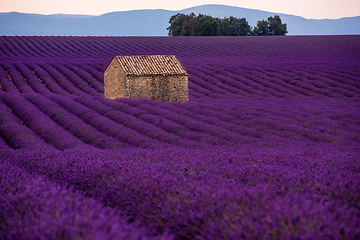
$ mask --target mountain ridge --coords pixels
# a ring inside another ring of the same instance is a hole
[[[105,36],[167,36],[168,21],[171,16],[177,13],[181,13],[188,14],[192,12],[196,14],[200,13],[222,18],[231,16],[238,17],[245,17],[251,27],[255,26],[257,21],[268,18],[270,16],[279,15],[288,28],[288,35],[345,35],[360,34],[360,16],[354,17],[346,17],[338,19],[308,19],[298,16],[288,14],[269,12],[260,10],[229,6],[225,5],[207,4],[184,9],[178,11],[159,9],[152,10],[152,9],[109,12],[101,15],[54,14],[48,15],[14,12],[0,13],[0,35],[50,35]]]

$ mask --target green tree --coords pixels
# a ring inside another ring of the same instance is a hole
[[[178,13],[172,16],[171,16],[169,21],[170,25],[167,29],[169,36],[246,36],[253,35],[258,36],[285,35],[287,32],[287,26],[281,22],[280,16],[276,15],[265,20],[258,21],[252,32],[251,28],[245,18],[237,18],[230,16],[229,18],[225,17],[224,19],[214,18],[212,16],[200,14],[197,16],[193,13],[187,15]]]
[[[287,25],[282,23],[280,18],[279,15],[275,15],[274,17],[270,17],[266,20],[268,21],[262,20],[257,22],[257,26],[255,28],[254,26],[253,35],[260,36],[264,36],[281,35],[285,35],[287,32]]]
[[[183,23],[182,30],[179,36],[195,36],[195,26],[196,16],[193,12],[190,15],[186,15]]]
[[[251,28],[246,19],[244,18],[236,18],[232,16],[228,17],[230,18],[225,17],[222,21],[221,19],[220,27],[221,31],[220,32],[222,36],[250,36],[251,34]]]
[[[195,28],[193,37],[194,36],[219,36],[219,22],[220,20],[218,18],[214,18],[210,16],[206,15],[199,14],[195,19]]]
[[[257,22],[257,26],[255,26],[253,31],[253,35],[258,36],[268,36],[269,34],[269,23],[267,21],[263,20]]]
[[[172,16],[171,16],[169,21],[170,25],[167,29],[169,31],[168,34],[170,36],[182,36],[179,34],[181,34],[185,21],[186,16],[187,15],[178,13]]]
[[[269,35],[285,35],[287,32],[287,27],[286,23],[284,24],[282,24],[281,20],[278,14],[273,17],[269,17],[268,19],[269,27]]]

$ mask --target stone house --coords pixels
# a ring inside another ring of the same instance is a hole
[[[188,101],[188,74],[182,65],[176,57],[171,55],[147,55],[143,56],[115,56],[111,61],[104,73],[104,93],[106,98],[115,99],[115,98],[148,99],[160,101],[181,102]]]

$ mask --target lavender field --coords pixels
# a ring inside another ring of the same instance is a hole
[[[272,239],[360,239],[360,36],[202,37],[120,37],[0,36],[0,239]],[[114,55],[159,55],[177,55],[189,74],[189,102],[178,103],[123,99],[112,100],[104,98],[103,73]]]

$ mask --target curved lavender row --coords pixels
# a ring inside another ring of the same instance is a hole
[[[93,76],[83,69],[83,68],[87,66],[82,64],[80,67],[77,67],[73,65],[67,64],[68,65],[64,65],[67,67],[80,77],[82,79],[86,82],[97,91],[102,94],[104,93],[104,84],[99,81],[93,77]],[[102,76],[103,78],[103,73]]]
[[[255,67],[249,68],[245,71],[241,72],[234,65],[235,71],[231,70],[232,73],[226,70],[222,70],[221,75],[215,74],[213,78],[206,75],[199,75],[208,80],[212,79],[214,86],[208,89],[209,82],[195,76],[190,76],[190,95],[193,95],[194,91],[210,96],[214,96],[214,92],[223,93],[222,99],[226,96],[230,98],[238,98],[242,95],[249,96],[256,95],[265,96],[269,94],[279,97],[285,97],[289,94],[292,96],[300,94],[303,95],[323,95],[333,97],[337,97],[344,96],[356,99],[358,96],[357,92],[360,91],[356,87],[348,84],[354,84],[346,80],[341,80],[343,83],[331,86],[327,83],[328,79],[322,80],[320,77],[313,81],[313,77],[309,76],[305,79],[310,83],[306,83],[300,78],[295,81],[293,77],[288,80],[281,81],[277,78],[285,79],[282,77],[271,72],[279,69],[267,68],[270,73],[265,75]],[[50,70],[54,78],[57,79],[59,84],[68,91],[78,94],[82,94],[63,74],[57,71]],[[101,84],[94,80],[95,85],[87,85],[92,83],[85,84],[85,80],[80,80],[78,76],[72,75],[71,80],[82,86],[84,91],[96,96],[98,91],[103,91]],[[18,71],[13,71],[11,65],[4,63],[11,71],[15,76],[14,80],[17,85],[22,85],[20,90],[23,92],[29,92],[34,90],[28,88],[24,82],[24,77],[19,75]],[[238,88],[237,93],[235,89],[231,90],[226,86],[231,86],[237,77],[234,73],[247,77],[241,77],[242,84],[247,84],[253,87],[249,89],[236,85]],[[205,70],[209,66],[206,65],[195,68],[190,68],[190,72],[199,72],[203,71],[209,74],[214,74],[209,71]],[[227,81],[225,87],[225,92],[215,86],[225,81]],[[232,77],[227,80],[224,80],[224,74]],[[45,64],[46,69],[51,69],[51,65]],[[34,79],[34,83],[40,87],[39,82]],[[256,76],[256,75],[264,77],[264,80]],[[93,88],[97,89],[96,92],[90,89]],[[297,73],[301,75],[306,71]],[[199,84],[200,88],[193,84]],[[66,74],[71,74],[68,70]],[[62,64],[56,64],[61,67]],[[66,81],[70,83],[65,85]],[[19,65],[21,63],[13,63]],[[276,78],[270,76],[277,76]],[[240,89],[244,91],[239,92]],[[196,96],[200,96],[195,93]],[[258,85],[253,85],[255,83]]]
[[[93,88],[85,81],[71,71],[67,68],[61,64],[57,64],[53,67],[57,70],[73,83],[75,86],[77,88],[83,91],[83,92],[94,96],[101,95],[100,93]]]
[[[43,94],[50,93],[50,90],[45,86],[43,84],[40,80],[25,64],[19,63],[13,63],[14,66],[24,78],[30,87],[37,93]]]
[[[9,107],[16,116],[20,118],[23,124],[27,126],[46,142],[52,145],[58,149],[75,148],[85,148],[88,146],[82,142],[78,139],[55,123],[51,118],[39,110],[39,109],[29,102],[23,97],[19,95],[5,93],[0,96],[5,104]]]
[[[254,92],[254,90],[259,89],[266,89],[260,85],[262,84],[257,84],[251,85],[255,82],[249,81],[248,77],[249,78],[255,78],[255,75],[259,74],[259,70],[261,72],[261,76],[269,80],[270,83],[274,82],[282,86],[273,85],[276,90],[286,93],[282,97],[286,96],[290,94],[292,96],[304,93],[308,95],[310,94],[303,91],[307,89],[303,89],[295,85],[305,86],[302,80],[294,81],[296,77],[306,73],[306,71],[296,74],[292,73],[294,68],[287,69],[282,66],[278,67],[265,67],[268,71],[267,76],[263,74],[261,68],[256,66],[239,66],[233,64],[230,68],[223,64],[215,64],[217,63],[211,65],[211,67],[219,69],[218,73],[225,74],[232,77],[231,81],[236,80],[238,76],[243,76],[245,73],[248,78],[241,77],[241,82],[248,84],[253,88],[252,93],[254,94],[246,96],[256,96],[261,95],[261,92]],[[281,73],[285,74],[284,70],[289,71],[283,76],[277,75],[278,79],[271,77],[269,79],[268,75],[273,76],[275,72],[279,72],[279,70],[284,71]],[[349,87],[350,84],[354,84],[352,80],[343,79],[342,82],[343,83],[342,88]],[[324,95],[329,95],[329,90],[339,91],[339,88],[331,87],[330,89],[319,93],[319,94]],[[209,68],[209,65],[202,65],[197,64],[197,69],[205,72],[204,68]],[[212,75],[216,76],[214,71],[206,71],[206,75]],[[342,68],[335,68],[331,67],[329,69],[339,70]],[[355,87],[352,87],[353,91],[358,91]],[[354,99],[359,96],[353,94]],[[313,78],[307,80],[313,81]],[[254,74],[249,74],[250,71]],[[191,66],[190,70],[194,68]],[[278,80],[283,80],[283,84],[281,81]],[[354,67],[353,70],[357,70]],[[342,96],[348,96],[346,94]],[[291,84],[288,83],[291,81]]]
[[[354,98],[358,98],[358,93],[360,89],[353,80],[346,79],[338,79],[336,83],[330,79],[332,75],[328,75],[327,78],[311,76],[307,75],[307,67],[301,71],[297,71],[294,67],[288,69],[283,66],[267,66],[265,72],[262,67],[252,65],[230,64],[216,63],[210,64],[203,64],[189,65],[188,67],[190,74],[189,81],[200,86],[201,88],[215,89],[220,86],[227,91],[225,94],[231,93],[230,95],[237,98],[241,95],[250,96],[265,96],[270,94],[279,97],[302,95],[306,96],[315,94],[324,96],[337,97],[344,96]],[[330,67],[328,69],[340,70],[342,67]],[[326,84],[328,81],[332,81],[333,85]],[[194,85],[189,84],[190,90],[192,90]],[[209,96],[209,92],[203,92]],[[198,87],[195,91],[199,92]],[[211,81],[211,86],[208,81]]]
[[[32,62],[26,64],[27,66],[36,76],[50,91],[50,92],[62,95],[68,95],[70,94],[65,91],[49,74],[37,64]]]
[[[35,91],[28,85],[24,78],[13,65],[5,62],[5,63],[2,64],[2,68],[5,70],[8,75],[10,80],[14,86],[18,89],[19,92],[24,93],[30,93]]]
[[[180,57],[206,58],[211,59],[215,57],[237,58],[239,61],[256,62],[323,62],[327,61],[338,62],[358,62],[360,59],[356,52],[351,51],[357,47],[360,41],[358,36],[294,36],[266,38],[248,37],[220,38],[222,37],[203,37],[185,38],[173,37],[145,37],[141,38],[137,37],[126,37],[122,38],[110,37],[58,37],[2,36],[3,49],[0,53],[0,58],[9,57],[15,59],[26,56],[30,51],[24,53],[22,49],[25,46],[19,46],[16,41],[30,42],[35,40],[43,43],[33,48],[34,44],[27,46],[32,49],[31,55],[38,55],[42,57],[49,53],[49,46],[59,51],[64,58],[98,58],[102,56],[110,57],[118,54],[127,55],[156,54],[160,52],[166,54],[174,54]],[[101,48],[93,47],[95,45],[101,45]],[[188,48],[188,52],[183,50]]]
[[[343,83],[339,81],[336,81],[330,78],[316,78],[316,80],[322,80],[322,82],[328,86],[325,87],[336,90],[338,89],[338,87],[342,88],[345,93],[341,94],[344,96],[350,97],[354,97],[356,93],[357,94],[360,93],[360,88],[358,92],[356,88],[352,88],[346,84]],[[310,84],[312,83],[312,79],[311,81],[305,81],[308,79],[312,77],[313,76],[307,76],[307,74],[306,70],[302,69],[298,70],[297,69],[293,69],[294,72],[298,74],[304,76],[301,78],[302,77],[295,79],[298,80],[299,80],[303,82],[309,82]],[[314,91],[314,86],[309,85],[311,86],[308,87],[309,90]],[[355,91],[355,93],[353,92],[351,91]],[[344,80],[347,81],[349,80]]]
[[[224,139],[227,141],[236,143],[243,142],[242,136],[236,133],[234,133],[223,128],[216,126],[179,114],[175,112],[170,111],[164,108],[156,107],[157,103],[155,103],[148,101],[143,101],[137,106],[155,115],[159,115],[171,121],[186,127],[192,131],[207,134],[211,136]],[[128,101],[128,105],[137,104],[133,101]],[[123,100],[124,102],[127,100]]]
[[[117,123],[122,125],[141,134],[150,139],[153,139],[161,142],[183,146],[196,146],[198,143],[189,143],[188,140],[184,141],[178,136],[172,133],[165,131],[161,128],[161,122],[158,127],[157,124],[150,124],[140,118],[136,117],[144,111],[136,112],[134,116],[125,112],[109,107],[102,103],[103,98],[100,98],[100,102],[95,99],[88,97],[81,96],[76,98],[74,100],[95,111],[101,115],[112,120]]]
[[[199,106],[181,105],[169,105],[165,103],[161,106],[165,109],[173,112],[190,118],[196,120],[218,127],[225,129],[228,131],[235,132],[241,135],[246,138],[246,142],[250,142],[254,140],[253,138],[265,138],[265,137],[273,139],[274,136],[268,131],[262,132],[258,130],[244,126],[244,124],[237,124],[239,123],[234,124],[227,121],[235,117],[219,112],[218,114],[214,111],[207,111],[205,107],[211,107],[215,106],[212,103],[210,106],[203,104]]]
[[[262,103],[258,101],[251,101],[243,99],[242,101],[244,106],[237,106],[237,104],[232,103],[233,112],[226,107],[227,102],[218,101],[216,104],[212,103],[206,104],[204,103],[196,105],[187,103],[183,104],[174,104],[162,103],[162,107],[173,112],[214,125],[242,134],[275,140],[280,140],[273,137],[278,136],[282,138],[287,135],[296,139],[302,138],[303,135],[317,141],[324,141],[331,142],[345,140],[357,136],[353,135],[353,130],[348,130],[344,127],[347,117],[341,119],[340,115],[346,115],[352,119],[356,111],[356,105],[347,102],[337,101],[338,106],[334,106],[334,101],[329,101],[328,105],[321,101],[315,100],[310,101],[304,99],[303,102],[295,101],[276,101],[274,98],[271,103]],[[309,130],[314,131],[314,136],[306,136]],[[325,109],[320,110],[310,105],[315,104]],[[303,113],[300,107],[305,107],[309,113]],[[354,131],[359,133],[359,129]],[[296,138],[295,134],[299,135]]]
[[[38,57],[42,57],[46,56],[44,53],[40,52],[38,52],[36,48],[34,48],[32,44],[29,44],[29,41],[21,41],[21,39],[15,38],[11,39],[9,39],[16,48],[19,47],[18,50],[25,58]],[[11,41],[12,40],[14,41]]]
[[[310,72],[308,68],[304,69],[299,70],[293,69],[293,73],[294,72],[300,75],[296,79],[302,81],[306,84],[303,85],[308,85],[308,89],[322,95],[326,95],[325,91],[327,91],[324,89],[330,88],[333,86],[332,85],[328,83],[328,79],[321,77],[316,73],[318,72]],[[351,91],[357,90],[347,84],[341,84],[341,87],[347,92],[341,92],[341,95],[344,96],[351,97],[352,95]],[[271,75],[275,77],[277,76],[276,73],[272,73]],[[334,89],[335,91],[338,89]],[[331,84],[334,84],[334,80],[333,83]]]
[[[49,64],[39,64],[41,68],[47,72],[51,77],[52,79],[56,81],[57,84],[67,92],[74,95],[81,95],[85,93],[80,90],[81,89],[75,88],[77,87],[62,74],[52,66]]]
[[[41,95],[35,94],[25,96],[25,98],[37,107],[44,113],[60,126],[82,141],[93,146],[105,149],[110,147],[110,149],[115,148],[127,147],[128,145],[120,142],[115,139],[97,131],[98,130],[90,126],[80,119],[76,117],[72,114],[65,110],[56,103]]]
[[[97,98],[96,100],[105,105],[115,110],[117,110],[133,116],[153,125],[163,128],[167,132],[175,134],[179,131],[188,131],[189,129],[181,125],[171,121],[167,119],[160,115],[152,114],[147,111],[147,109],[141,109],[141,102],[145,102],[148,100],[139,100],[135,101],[129,106],[127,99],[122,99],[118,101],[114,101],[109,99],[103,98]]]
[[[0,54],[0,59],[6,59],[10,57],[13,57],[12,53],[9,49],[13,48],[11,47],[10,47],[8,42],[4,40],[2,40],[3,44],[0,44],[0,50],[1,56]]]
[[[74,40],[70,37],[66,37],[68,38],[60,38],[59,41],[54,41],[54,43],[59,44],[63,51],[69,51],[74,57],[74,53],[77,57],[78,58],[83,58],[85,59],[89,57],[91,52],[91,57],[97,57],[93,50],[94,49],[89,49],[84,43],[89,40],[85,37],[80,37],[79,36],[80,40],[84,40],[84,42],[76,41],[72,41]]]
[[[79,41],[71,41],[73,40],[68,38],[66,39],[67,41],[66,42],[73,47],[81,52],[82,55],[85,56],[85,59],[88,55],[89,51],[91,51],[93,57],[98,58],[96,57],[101,57],[103,54],[103,48],[98,46],[96,43],[96,41],[91,41],[93,40],[86,37],[80,37],[81,40]]]
[[[194,96],[198,98],[204,97],[204,95],[208,96],[210,93],[210,91],[206,89],[205,89],[198,84],[194,78],[197,78],[193,76],[191,76],[190,75],[188,84],[189,88],[189,97]]]
[[[157,141],[146,137],[133,130],[130,129],[107,118],[103,116],[91,109],[69,98],[64,97],[59,95],[47,95],[46,97],[55,102],[65,109],[96,129],[100,132],[104,133],[109,136],[110,136],[130,145],[135,146],[150,147],[148,146],[156,145]]]
[[[13,40],[14,42],[13,38],[4,36],[3,38],[2,36],[2,41],[0,41],[4,44],[0,44],[1,48],[0,49],[1,49],[2,57],[5,57],[6,59],[10,58],[19,59],[19,55],[20,57],[21,55],[19,52],[17,47],[15,45],[14,47]],[[20,50],[21,52],[21,47]]]
[[[236,133],[231,132],[225,129],[219,128],[221,127],[211,125],[207,123],[199,121],[165,109],[157,104],[152,103],[152,101],[135,101],[123,99],[121,101],[133,107],[135,106],[146,111],[151,114],[156,116],[160,116],[167,121],[172,122],[176,124],[184,127],[183,129],[175,130],[175,134],[187,139],[196,141],[209,143],[214,145],[229,144],[236,144],[245,141],[243,137]],[[101,99],[102,102],[110,102],[104,99]],[[117,104],[112,104],[108,103],[111,105],[115,105]],[[171,129],[170,132],[174,132]]]
[[[13,114],[7,106],[6,106],[1,98],[3,94],[0,94],[0,137],[4,143],[10,147],[16,149],[41,150],[55,150],[55,148],[47,143],[27,127],[23,125],[22,121]]]
[[[140,119],[145,122],[153,125],[156,129],[160,128],[169,133],[175,135],[173,141],[173,145],[196,147],[201,147],[204,145],[201,143],[217,145],[220,144],[225,144],[225,140],[206,134],[197,132],[193,132],[188,128],[182,125],[167,119],[166,115],[162,114],[155,113],[152,111],[145,108],[141,108],[141,103],[147,100],[131,101],[133,104],[128,105],[126,100],[127,99],[122,99],[121,102],[103,98],[98,98],[97,100],[107,106],[133,116]],[[178,136],[184,139],[177,140]],[[162,141],[167,139],[167,135]],[[170,140],[172,138],[170,134]]]
[[[43,38],[35,36],[33,37],[35,38],[27,38],[26,40],[29,46],[34,53],[35,56],[36,54],[41,55],[41,58],[46,58],[44,59],[53,58],[58,58],[63,56],[63,55],[59,48],[56,48],[56,45],[51,42],[45,40],[48,38]]]
[[[222,89],[215,85],[218,85],[213,83],[212,83],[205,80],[200,78],[195,75],[193,77],[192,75],[189,79],[191,82],[201,87],[202,88],[206,89],[207,91],[205,94],[205,95],[210,96],[212,96],[212,94],[216,93],[225,95],[227,92],[226,90]],[[191,75],[191,70],[190,73]]]
[[[43,174],[57,182],[70,184],[87,194],[101,200],[104,204],[117,208],[160,232],[167,230],[174,234],[176,239],[185,238],[194,239],[198,237],[207,239],[216,236],[231,239],[275,238],[280,239],[296,238],[343,239],[356,239],[360,234],[360,209],[359,160],[356,156],[360,152],[356,146],[339,146],[338,150],[329,150],[327,145],[317,144],[310,148],[299,143],[295,145],[286,144],[275,148],[263,148],[259,150],[258,146],[244,145],[242,149],[210,147],[204,151],[175,148],[150,150],[140,149],[130,149],[126,152],[94,151],[71,151],[44,154],[30,153],[14,156],[12,162],[35,173]]]
[[[350,84],[358,89],[360,88],[360,84],[357,80],[360,76],[360,72],[358,68],[357,71],[353,71],[347,67],[344,68],[339,70],[338,71],[330,69],[320,69],[323,71],[319,71],[319,69],[316,69],[316,74],[322,76],[332,78],[337,80],[340,79],[344,79],[348,81],[349,83]]]
[[[103,83],[104,74],[103,71],[100,71],[95,68],[94,67],[89,65],[82,64],[80,65],[80,69],[81,69],[88,72],[90,74],[96,79],[100,82]]]
[[[229,78],[225,76],[221,76],[220,73],[215,73],[211,71],[201,69],[203,72],[200,71],[200,68],[199,70],[200,76],[212,75],[213,76],[221,82],[229,86],[229,90],[233,93],[238,94],[249,96],[251,94],[260,94],[260,92],[257,88],[258,85],[257,85],[253,82],[250,82],[246,79],[239,79],[239,76],[234,76],[234,78]],[[226,71],[227,74],[229,72],[227,71]],[[222,71],[220,72],[224,72],[225,71]],[[255,88],[254,85],[255,84]]]
[[[16,240],[34,239],[122,239],[126,240],[131,239],[164,239],[173,239],[169,236],[153,236],[153,234],[135,224],[128,224],[125,220],[120,217],[120,213],[108,207],[105,207],[100,203],[84,196],[70,188],[61,187],[55,184],[50,182],[41,176],[33,176],[21,169],[10,164],[5,160],[0,160],[0,167],[1,182],[0,189],[0,236],[5,239],[18,239]]]
[[[18,93],[18,91],[17,89],[10,80],[6,72],[0,63],[0,81],[1,91],[5,92]]]
[[[318,76],[318,77],[307,75],[307,68],[300,71],[295,70],[296,66],[288,70],[282,66],[278,67],[266,66],[266,72],[257,66],[247,66],[231,64],[230,68],[221,63],[215,63],[210,66],[206,64],[189,65],[188,69],[190,74],[189,83],[190,95],[193,90],[210,96],[215,92],[230,96],[237,99],[243,95],[248,96],[267,96],[272,95],[277,97],[300,96],[317,96],[341,97],[343,96],[355,99],[359,98],[360,89],[353,80],[343,79],[338,79],[337,81],[331,80],[331,75],[326,78]],[[333,67],[329,66],[328,69],[338,70],[343,69],[340,67]],[[208,70],[208,68],[218,68],[218,70]],[[277,72],[282,72],[282,74],[277,74]],[[285,70],[288,71],[284,76]],[[357,70],[354,66],[353,70]]]
[[[94,110],[108,118],[129,128],[136,131],[145,136],[163,143],[191,147],[202,147],[204,143],[216,144],[225,144],[225,142],[218,138],[200,133],[192,133],[177,124],[174,126],[172,122],[167,121],[166,116],[159,117],[159,116],[148,115],[149,113],[135,107],[127,108],[122,104],[109,100],[110,99],[99,98],[95,101],[88,98],[80,97],[75,100]],[[175,127],[170,130],[169,127]]]
[[[218,92],[218,93],[225,94],[231,96],[236,95],[239,93],[239,89],[233,87],[228,84],[223,82],[224,81],[220,81],[211,75],[206,72],[206,74],[198,70],[194,69],[193,69],[189,71],[189,74],[191,74],[197,77],[196,79],[196,83],[199,84],[201,80],[202,81],[204,82],[202,83],[204,87],[209,89],[212,93],[216,88]],[[212,86],[208,85],[212,84]]]
[[[254,101],[243,101],[244,107],[240,108],[235,111],[231,111],[225,106],[230,102],[224,101],[219,101],[216,105],[212,102],[208,104],[194,105],[189,103],[181,104],[164,103],[160,104],[149,101],[145,103],[153,107],[143,107],[143,102],[127,101],[133,107],[139,107],[149,112],[163,117],[167,120],[169,119],[181,125],[182,125],[183,116],[210,124],[216,128],[221,128],[236,132],[247,137],[240,141],[252,142],[256,138],[262,138],[272,140],[280,140],[285,137],[289,140],[297,140],[306,137],[318,141],[325,141],[330,142],[337,141],[341,141],[339,134],[343,135],[343,140],[348,140],[352,138],[356,139],[356,135],[348,131],[344,136],[344,130],[339,124],[334,122],[328,127],[325,121],[318,121],[324,124],[323,126],[319,125],[320,129],[313,133],[309,132],[313,127],[305,127],[299,126],[299,122],[289,121],[286,117],[283,121],[279,116],[279,110],[268,112],[268,106],[258,105],[262,102]],[[206,114],[205,108],[216,109],[218,113],[211,111],[211,114]],[[256,112],[247,106],[256,104]],[[280,102],[278,108],[286,107],[285,103]],[[175,118],[176,114],[181,114],[182,118]],[[291,118],[294,110],[288,112]],[[233,114],[226,117],[226,112]],[[275,120],[269,119],[277,115]],[[235,104],[230,105],[234,108]],[[117,106],[115,103],[111,105]],[[223,102],[222,108],[220,106]],[[124,99],[122,102],[126,102]],[[218,103],[219,107],[216,107]]]

